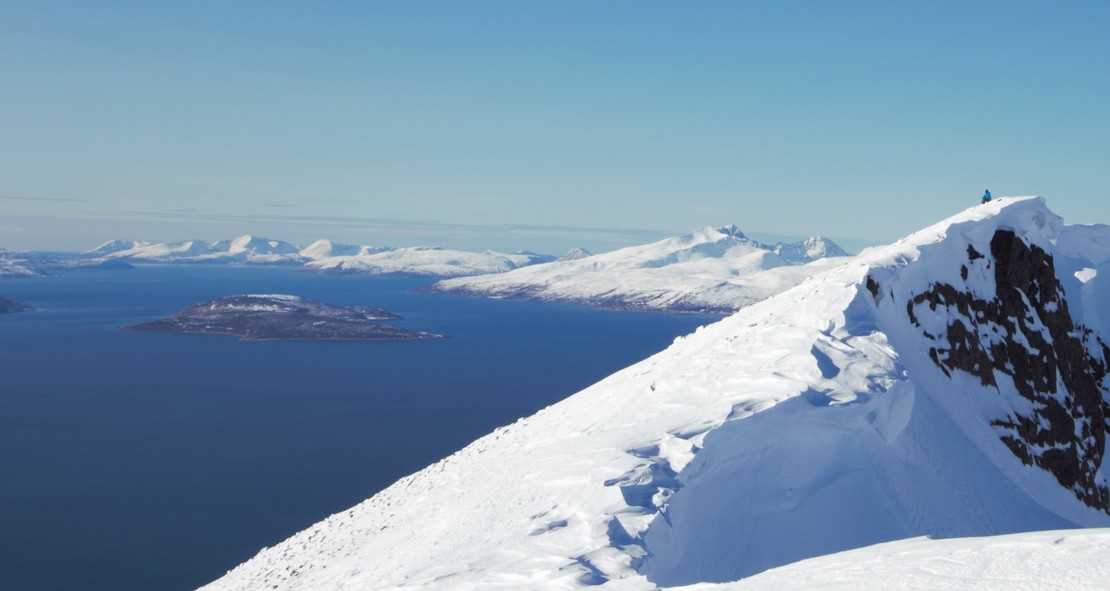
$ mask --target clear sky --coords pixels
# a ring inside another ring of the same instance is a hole
[[[1042,194],[1067,223],[1110,221],[1110,1],[765,1],[693,2],[613,1],[332,2],[0,0],[0,247],[19,249],[86,249],[108,238],[213,240],[248,233],[303,242],[322,237],[354,243],[557,251],[578,244],[597,251],[708,225],[738,224],[744,231],[788,236],[825,235],[841,241],[890,241],[974,204],[986,187],[996,195]]]

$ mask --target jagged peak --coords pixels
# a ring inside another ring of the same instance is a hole
[[[742,232],[738,226],[734,224],[732,224],[716,228],[716,231],[727,236],[739,239],[747,240],[747,236]]]
[[[577,260],[593,256],[593,253],[584,248],[576,247],[571,249],[557,259],[557,261],[568,261]]]

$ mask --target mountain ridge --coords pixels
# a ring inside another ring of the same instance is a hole
[[[1002,291],[1018,289],[1023,315],[1011,326],[1016,345],[1032,355],[1033,332],[1055,344],[1040,314],[1063,308],[1033,294],[1060,291],[1073,306],[1072,321],[1092,320],[1072,334],[1083,350],[1076,372],[1095,382],[1106,363],[1101,322],[1107,306],[1100,275],[1110,257],[1110,236],[1081,227],[1072,233],[1038,198],[1004,198],[968,210],[885,247],[877,247],[676,341],[671,347],[550,407],[498,430],[418,473],[260,553],[205,589],[321,589],[345,585],[400,589],[559,589],[574,588],[649,589],[701,583],[703,589],[807,558],[919,535],[950,537],[1110,525],[1100,494],[1085,498],[1086,490],[1106,486],[1096,407],[1108,405],[1105,381],[1098,383],[1099,403],[1060,380],[1054,395],[1059,409],[1026,398],[1014,350],[992,370],[993,384],[984,384],[980,368],[958,364],[941,345],[962,330],[980,337],[963,343],[992,353],[990,335],[1004,326],[956,300],[916,298],[947,285],[977,301],[991,301]],[[1033,245],[1053,257],[1058,286],[995,282],[995,273],[1026,267],[1033,258],[998,256],[1032,250]],[[1010,419],[1035,452],[1076,448],[1074,482],[1047,463],[1027,462],[1003,439],[1016,431],[999,422]],[[1040,447],[1018,417],[1062,434],[1061,425],[1079,425],[1053,447]],[[1008,231],[1022,244],[991,250],[992,241],[1006,241]],[[983,257],[970,261],[969,245]]]
[[[468,296],[558,301],[604,308],[674,312],[730,313],[790,287],[836,263],[836,258],[848,256],[846,252],[830,240],[815,236],[796,243],[765,244],[749,239],[735,224],[718,228],[706,226],[683,235],[595,255],[574,257],[541,266],[528,267],[501,274],[443,280],[431,286],[430,290]]]

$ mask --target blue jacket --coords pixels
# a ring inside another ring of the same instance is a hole
[[[982,198],[984,202],[991,201],[992,197],[988,189],[984,194]]]

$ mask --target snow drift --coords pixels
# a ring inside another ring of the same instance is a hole
[[[1008,198],[975,207],[886,247],[876,248],[675,342],[670,348],[538,413],[480,439],[453,455],[259,554],[206,589],[569,589],[589,587],[635,590],[703,583],[697,589],[731,589],[731,581],[806,559],[889,541],[926,535],[943,538],[1110,525],[1110,506],[1104,462],[1107,408],[1105,321],[1110,303],[1102,278],[1110,257],[1110,227],[1064,225],[1039,198]],[[1032,544],[1049,544],[1050,537],[1029,536]]]

